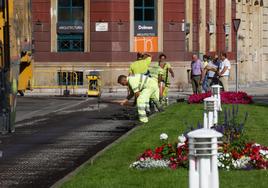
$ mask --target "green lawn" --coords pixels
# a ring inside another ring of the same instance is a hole
[[[171,105],[166,111],[152,118],[148,124],[142,126],[137,129],[125,139],[111,148],[95,161],[93,165],[87,165],[74,177],[68,182],[63,185],[63,187],[71,187],[75,188],[79,187],[106,188],[130,188],[128,187],[152,188],[156,187],[163,188],[181,188],[188,187],[188,171],[184,169],[173,170],[167,169],[148,170],[142,171],[129,169],[129,165],[136,159],[136,157],[146,149],[161,145],[159,135],[163,132],[168,133],[170,142],[176,142],[178,135],[183,133],[187,126],[184,122],[186,121],[196,125],[198,121],[202,122],[203,110],[203,105],[190,105],[183,103],[179,104]],[[239,111],[241,118],[246,111],[250,114],[246,125],[246,131],[251,139],[263,145],[268,145],[268,106],[254,105],[239,105]],[[237,187],[250,188],[255,187],[262,188],[268,188],[268,170],[252,171],[220,171],[220,188],[239,188]],[[224,108],[228,107],[231,108],[231,106],[224,106]]]

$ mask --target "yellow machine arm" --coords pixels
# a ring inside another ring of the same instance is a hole
[[[22,43],[22,39],[25,37],[21,31],[21,24],[32,25],[26,21],[22,20],[18,15],[18,6],[24,3],[30,5],[30,0],[19,1],[15,1],[17,4],[14,5],[14,0],[0,0],[0,133],[14,132],[15,130],[14,126],[15,122],[16,110],[16,99],[18,87],[18,80],[20,60],[20,54],[23,50]],[[29,10],[20,10],[20,11],[28,14]],[[29,39],[31,37],[25,36]]]

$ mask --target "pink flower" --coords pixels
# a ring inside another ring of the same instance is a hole
[[[239,91],[241,92],[221,92],[221,99],[222,103],[227,104],[249,104],[253,102],[252,98],[253,97],[246,94],[248,93],[243,92]],[[195,94],[191,95],[188,99],[188,101],[190,104],[197,103],[202,103],[204,99],[211,96],[211,92],[207,92],[209,93]]]

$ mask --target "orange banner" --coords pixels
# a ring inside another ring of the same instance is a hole
[[[158,52],[158,37],[135,37],[135,52]]]

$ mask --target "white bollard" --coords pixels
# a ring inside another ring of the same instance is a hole
[[[217,156],[218,152],[218,138],[222,137],[222,134],[214,130],[210,129],[202,128],[204,129],[199,129],[188,133],[189,143],[189,188],[219,188],[218,162]]]
[[[221,100],[220,91],[222,87],[223,86],[217,85],[212,85],[211,89],[212,87],[212,96],[217,99],[217,109],[218,111],[222,111],[221,104]]]
[[[206,128],[210,128],[214,126],[214,125],[218,123],[218,118],[217,113],[218,115],[217,108],[217,100],[213,97],[208,97],[210,98],[205,98],[204,101],[204,118],[203,127]]]

